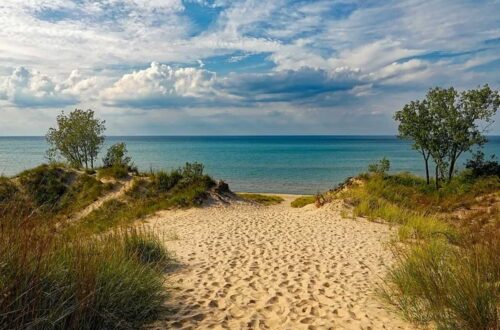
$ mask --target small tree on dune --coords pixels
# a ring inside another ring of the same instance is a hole
[[[46,135],[46,139],[50,146],[47,152],[49,159],[53,159],[60,155],[66,159],[70,165],[79,168],[94,168],[94,163],[101,147],[104,141],[103,133],[105,129],[105,122],[94,117],[94,111],[76,109],[67,115],[63,111],[57,118],[57,127],[49,129]]]
[[[493,117],[500,105],[500,99],[498,91],[492,90],[487,84],[481,88],[469,90],[459,93],[453,88],[445,89],[437,87],[429,90],[424,101],[414,101],[404,106],[402,110],[396,112],[394,117],[399,123],[399,137],[414,141],[413,147],[421,152],[424,158],[426,166],[427,182],[429,182],[428,160],[431,156],[436,166],[435,170],[436,186],[439,187],[439,181],[451,181],[456,167],[456,162],[461,155],[476,146],[482,147],[488,141],[484,135],[493,121]]]
[[[394,119],[400,122],[398,129],[400,138],[414,141],[412,147],[420,153],[424,159],[427,184],[430,183],[429,168],[430,149],[431,151],[430,141],[427,132],[428,128],[432,125],[432,120],[426,100],[420,101],[417,100],[405,105],[403,109],[397,112],[394,117]]]

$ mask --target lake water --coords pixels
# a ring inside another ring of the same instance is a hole
[[[386,156],[391,162],[391,171],[409,171],[423,176],[424,167],[420,154],[411,149],[410,143],[400,140],[393,136],[226,136],[210,137],[192,136],[160,137],[115,136],[107,137],[105,147],[117,142],[125,142],[133,160],[140,170],[159,169],[171,169],[181,166],[186,162],[203,162],[207,172],[216,178],[225,180],[234,191],[310,194],[329,189],[349,176],[353,176],[366,169],[368,164]],[[46,161],[44,156],[47,146],[43,137],[0,137],[0,174],[12,175]],[[500,155],[500,136],[490,138],[484,153]]]

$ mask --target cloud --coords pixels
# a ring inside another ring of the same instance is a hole
[[[237,120],[245,115],[259,123],[276,112],[284,128],[291,117],[320,128],[325,115],[360,116],[364,114],[379,113],[390,119],[393,111],[408,101],[422,96],[429,87],[439,85],[464,89],[487,83],[497,89],[500,84],[500,28],[497,23],[500,11],[497,0],[450,0],[432,1],[404,0],[373,1],[347,0],[108,0],[98,1],[72,0],[3,0],[0,9],[0,102],[23,112],[74,104],[90,105],[112,116],[121,123],[132,119],[124,114],[146,109],[157,116],[183,113],[185,117],[180,125],[188,125],[189,118],[208,118],[220,110],[219,116],[231,116],[231,127],[238,127]],[[79,70],[71,73],[77,62]],[[394,125],[391,120],[383,129]],[[309,116],[316,111],[320,116]],[[174,108],[180,111],[163,111]]]
[[[188,67],[186,68],[176,68],[156,62],[152,62],[148,68],[124,75],[110,87],[106,89],[102,92],[101,97],[105,104],[113,106],[135,106],[143,108],[151,108],[195,104],[198,100],[208,102],[210,98],[214,97],[219,93],[214,89],[214,85],[216,78],[216,74],[202,69]]]
[[[346,67],[342,67],[331,70],[325,70],[306,67],[302,67],[296,70],[283,70],[260,74],[232,74],[221,82],[221,88],[228,93],[234,95],[244,98],[246,102],[288,102],[293,103],[299,101],[304,102],[313,97],[326,93],[331,93],[347,91],[355,87],[366,83],[360,70]]]
[[[60,82],[56,81],[52,78],[37,71],[30,71],[23,67],[17,67],[10,76],[0,80],[0,99],[6,100],[10,103],[22,107],[54,107],[70,105],[78,103],[81,96],[95,86],[95,78],[84,78],[78,70],[73,70],[67,79]]]

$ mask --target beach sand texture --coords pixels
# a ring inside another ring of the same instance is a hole
[[[391,255],[384,245],[394,232],[389,226],[364,220],[343,219],[340,214],[341,206],[332,205],[318,209],[311,205],[301,209],[290,208],[290,202],[294,197],[285,195],[285,203],[273,206],[261,206],[242,203],[237,203],[226,206],[213,206],[196,209],[160,212],[148,221],[158,232],[178,234],[179,240],[166,240],[167,247],[174,252],[182,265],[167,277],[171,294],[169,305],[173,310],[167,319],[155,324],[154,328],[211,329],[412,329],[410,325],[386,309],[373,292],[391,259]]]

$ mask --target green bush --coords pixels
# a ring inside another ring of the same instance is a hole
[[[379,174],[384,175],[390,170],[390,161],[384,157],[376,163],[370,164],[369,163],[368,170],[370,172]]]
[[[173,188],[183,177],[183,176],[180,170],[174,170],[170,172],[163,171],[159,171],[153,174],[153,181],[155,184],[157,189],[162,192],[166,192]]]

